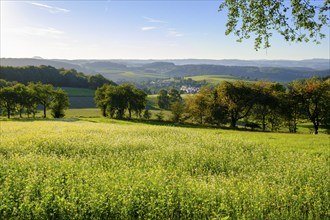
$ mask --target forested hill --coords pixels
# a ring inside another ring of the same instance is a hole
[[[314,59],[297,61],[291,60],[201,60],[197,59],[169,60],[57,60],[39,59],[1,58],[1,66],[24,66],[29,65],[33,66],[46,65],[53,66],[56,68],[75,69],[80,72],[87,74],[93,74],[100,73],[106,78],[118,81],[142,81],[160,78],[193,76],[208,75],[231,75],[237,78],[265,80],[283,82],[289,82],[293,80],[308,78],[314,76],[323,77],[330,74],[330,59]]]
[[[287,82],[298,79],[311,78],[309,77],[318,76],[323,77],[330,74],[330,70],[318,70],[302,68],[288,68],[268,67],[238,66],[232,66],[210,65],[181,65],[183,66],[178,66],[174,69],[166,73],[171,76],[182,76],[211,75],[230,75],[243,78],[247,78],[261,80],[266,80],[282,82]]]
[[[15,67],[34,66],[40,66],[44,65],[47,66],[51,66],[59,69],[61,68],[70,69],[74,69],[80,72],[88,73],[86,71],[86,70],[77,63],[71,62],[70,61],[54,60],[38,58],[1,58],[1,66],[11,66]]]
[[[36,66],[15,67],[5,66],[0,66],[0,79],[3,79],[7,81],[16,81],[20,83],[26,84],[30,82],[41,82],[45,84],[51,84],[57,87],[66,87],[87,88],[96,89],[104,84],[117,85],[112,81],[105,78],[100,74],[87,76],[84,73],[78,72],[74,69],[66,69],[62,68],[57,70],[55,67],[42,65],[38,67]]]

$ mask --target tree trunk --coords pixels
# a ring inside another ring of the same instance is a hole
[[[313,121],[314,129],[314,134],[318,134],[318,127],[319,129],[318,123]]]
[[[262,118],[262,131],[265,131],[266,129],[265,115],[263,115]]]
[[[236,128],[237,119],[235,117],[231,116],[231,123],[230,127],[232,128]]]
[[[129,119],[131,119],[131,109],[128,109],[129,113]]]
[[[7,108],[7,118],[10,119],[10,108]]]
[[[46,118],[46,105],[44,105],[43,108],[44,116],[42,117]]]
[[[103,117],[104,117],[108,116],[106,114],[106,107],[103,107],[102,109],[102,113]]]

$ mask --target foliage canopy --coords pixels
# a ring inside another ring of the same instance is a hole
[[[284,0],[275,0],[277,1],[267,0],[258,1],[252,0],[241,0],[237,1],[229,0],[224,0],[219,7],[219,11],[223,11],[226,7],[228,11],[228,18],[226,26],[227,28],[225,34],[228,35],[232,33],[238,37],[238,41],[240,42],[251,37],[255,37],[255,43],[254,47],[256,50],[260,49],[262,45],[265,49],[270,47],[270,39],[273,35],[273,31],[275,31],[282,35],[286,41],[293,42],[307,42],[311,40],[316,43],[320,43],[320,40],[326,36],[322,32],[323,27],[329,26],[329,18],[330,0],[319,1],[314,1],[306,0],[302,1],[292,0],[288,1]]]

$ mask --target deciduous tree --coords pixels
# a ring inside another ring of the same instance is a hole
[[[2,87],[4,88],[0,88],[0,104],[6,109],[7,113],[7,115],[8,119],[9,119],[12,113],[15,109],[16,102],[17,96],[17,95],[13,87]]]
[[[225,34],[227,35],[232,33],[238,37],[238,42],[251,37],[255,37],[255,43],[254,47],[257,51],[263,45],[264,48],[270,48],[270,39],[275,31],[284,37],[285,40],[291,42],[307,42],[311,40],[316,43],[326,36],[322,32],[322,27],[328,27],[329,23],[329,18],[330,0],[316,1],[306,0],[302,1],[292,0],[264,0],[260,1],[250,0],[241,0],[237,1],[229,0],[224,0],[219,7],[219,11],[227,10],[228,12],[227,28]]]
[[[159,108],[164,109],[168,109],[170,105],[170,103],[168,93],[165,89],[161,89],[158,94],[157,99],[158,104]]]
[[[49,84],[36,83],[30,83],[29,86],[34,92],[37,102],[43,106],[43,117],[46,118],[46,111],[50,104],[53,98],[53,86]]]
[[[272,123],[272,129],[275,129],[276,119],[272,116],[276,115],[277,108],[279,105],[278,93],[283,92],[284,92],[284,88],[281,84],[262,81],[259,81],[255,83],[254,82],[253,87],[256,97],[256,102],[252,110],[252,115],[254,119],[261,123],[262,129],[264,131],[266,131],[266,127],[268,123]]]
[[[292,84],[292,88],[293,92],[296,96],[301,104],[302,111],[313,124],[315,134],[318,134],[318,130],[321,122],[326,116],[330,108],[330,85],[329,80],[325,81],[315,78],[311,78],[303,81],[294,81]]]
[[[195,120],[199,122],[198,123],[202,124],[205,122],[205,118],[207,117],[211,117],[212,99],[212,91],[209,87],[204,87],[199,90],[199,92],[193,95],[187,97],[186,104],[186,110],[189,115]]]
[[[218,94],[220,98],[220,102],[227,107],[231,122],[230,127],[235,128],[238,120],[247,117],[250,112],[253,106],[256,102],[256,98],[255,94],[253,90],[249,84],[243,81],[236,81],[232,83],[230,82],[223,82],[217,89]]]
[[[103,85],[102,87],[97,88],[96,92],[95,90],[95,95],[94,100],[96,104],[97,107],[101,109],[102,115],[102,116],[106,117],[107,115],[107,111],[106,113],[108,102],[106,95],[107,94],[106,91],[108,88],[108,86],[107,85]]]
[[[180,122],[185,111],[185,109],[184,102],[182,101],[177,101],[173,103],[172,103],[170,107],[171,112],[172,114],[171,118],[173,122]]]
[[[53,91],[53,98],[50,104],[51,113],[54,118],[61,118],[65,116],[64,110],[68,108],[69,106],[69,101],[67,93],[62,89],[58,89]]]
[[[15,84],[17,85],[13,86],[13,89],[16,95],[15,99],[16,107],[19,113],[20,117],[21,118],[22,118],[22,114],[24,109],[28,106],[30,101],[31,101],[31,96],[30,92],[26,86],[22,84]]]
[[[182,101],[182,98],[179,91],[175,89],[172,88],[172,90],[171,88],[168,94],[169,94],[169,99],[170,105],[173,103]]]

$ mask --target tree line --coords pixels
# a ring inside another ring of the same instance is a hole
[[[0,78],[0,107],[1,113],[5,115],[9,118],[14,114],[19,113],[20,117],[25,113],[29,118],[31,114],[34,118],[38,110],[38,106],[42,106],[43,112],[43,117],[46,118],[47,116],[47,109],[51,109],[51,113],[54,118],[59,118],[64,117],[64,110],[68,108],[69,104],[68,96],[66,92],[60,88],[54,89],[53,85],[49,84],[37,83],[29,83],[26,85],[20,83],[16,83],[8,82]]]
[[[297,125],[300,120],[308,120],[313,124],[314,132],[316,135],[321,125],[329,129],[330,123],[330,79],[325,79],[311,78],[301,81],[294,81],[286,86],[278,83],[259,81],[252,83],[242,81],[228,82],[224,82],[215,88],[205,87],[201,88],[199,92],[186,98],[184,102],[180,100],[171,101],[171,91],[169,96],[166,91],[160,90],[158,97],[158,104],[160,108],[172,110],[172,121],[184,121],[188,119],[192,120],[200,124],[208,124],[223,125],[230,124],[230,127],[235,128],[240,123],[245,126],[254,129],[276,131],[285,126],[292,132],[297,132]]]
[[[145,111],[147,100],[147,94],[143,91],[136,88],[130,84],[123,84],[118,86],[108,85],[106,84],[96,90],[95,95],[95,102],[98,108],[100,108],[104,117],[108,116],[114,118],[123,119],[125,115],[125,112],[128,112],[128,116],[129,120],[132,116],[132,112],[133,113],[140,117],[144,109]]]
[[[40,65],[42,66],[31,66],[19,67],[5,66],[1,66],[0,71],[0,78],[9,81],[16,81],[26,85],[30,82],[40,82],[46,84],[51,84],[56,87],[68,87],[85,88],[96,89],[104,84],[117,85],[114,82],[105,78],[101,74],[93,75],[89,76],[77,71],[74,69],[65,69],[63,68],[57,69],[51,66]]]

